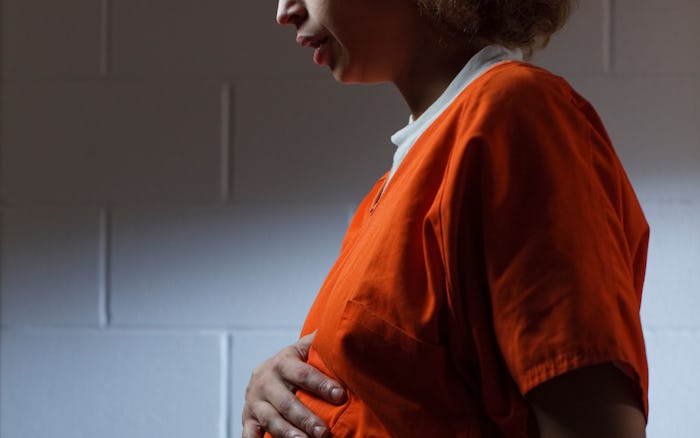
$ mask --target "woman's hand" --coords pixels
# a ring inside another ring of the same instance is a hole
[[[328,426],[317,416],[298,400],[295,394],[296,389],[301,388],[333,404],[339,404],[344,401],[345,392],[342,386],[312,366],[307,364],[308,354],[315,332],[302,338],[294,344],[285,348],[256,368],[253,372],[246,391],[245,402],[242,416],[243,428],[243,438],[261,438],[265,430],[276,438],[309,437],[320,438],[329,436]]]

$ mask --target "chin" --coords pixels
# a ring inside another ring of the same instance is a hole
[[[334,78],[337,82],[347,84],[357,83],[359,82],[355,76],[350,73],[347,69],[342,66],[336,65],[331,65],[329,67]]]

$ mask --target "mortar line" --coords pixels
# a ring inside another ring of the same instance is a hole
[[[109,208],[104,208],[100,210],[99,229],[99,260],[98,264],[99,268],[99,288],[98,296],[99,316],[99,326],[104,329],[110,325],[110,261],[111,240],[110,238],[111,232],[111,220]]]
[[[219,430],[220,438],[231,438],[232,431],[231,426],[232,417],[231,413],[232,407],[232,362],[230,359],[232,354],[233,338],[232,333],[225,333],[222,337],[221,341],[220,376],[220,381],[222,386],[220,389],[220,405],[221,409],[220,416],[220,425]]]

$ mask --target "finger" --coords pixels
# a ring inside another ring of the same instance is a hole
[[[249,385],[246,396],[246,402],[243,412],[243,421],[253,419],[265,429],[272,432],[265,424],[281,424],[285,427],[289,422],[293,426],[305,431],[314,438],[326,436],[328,428],[325,423],[301,402],[296,396],[294,392],[290,390],[278,374],[275,378],[267,379],[264,385],[254,384]]]
[[[243,421],[243,425],[242,438],[263,438],[263,429],[257,421],[253,419],[247,419]]]
[[[288,382],[333,404],[339,404],[343,402],[345,398],[345,390],[340,384],[323,373],[314,367],[305,363],[297,361],[290,361],[280,360],[276,365],[277,371],[284,381]]]
[[[259,403],[254,409],[257,422],[262,429],[268,432],[275,438],[309,438],[307,434],[293,425],[284,418],[277,409],[268,403]],[[315,438],[323,438],[325,435],[310,435]]]
[[[281,414],[287,422],[302,430],[306,431],[309,435],[315,438],[319,438],[327,436],[328,428],[326,424],[300,401],[294,393],[275,391],[268,394],[267,400],[273,409],[275,414]],[[256,417],[260,420],[260,415],[270,415],[266,410],[268,406],[262,406],[260,412],[256,412]]]

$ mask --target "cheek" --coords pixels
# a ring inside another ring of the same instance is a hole
[[[332,22],[333,12],[334,14],[333,8],[324,2],[307,2],[307,10],[309,11],[310,17],[324,24],[328,22]]]

